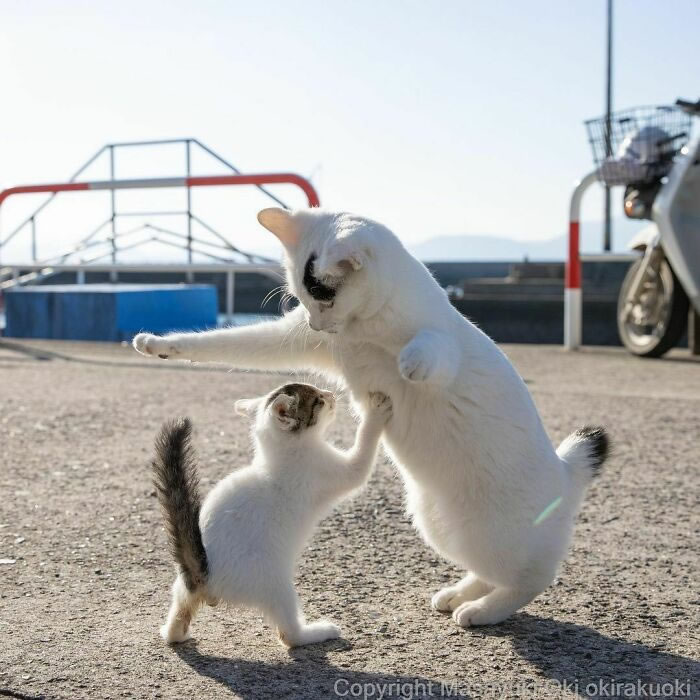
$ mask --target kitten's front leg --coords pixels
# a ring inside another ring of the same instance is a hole
[[[358,430],[354,446],[345,453],[345,460],[341,467],[341,471],[333,486],[338,496],[362,486],[367,479],[375,462],[381,435],[393,412],[391,399],[386,395],[380,392],[371,392],[368,397],[364,416]]]
[[[222,362],[238,368],[267,370],[300,369],[333,371],[336,365],[325,334],[312,331],[307,325],[302,307],[298,307],[278,320],[241,327],[221,329],[197,333],[174,333],[163,336],[141,333],[134,337],[133,347],[142,354],[163,359],[182,359],[207,362]]]
[[[459,351],[453,339],[445,333],[429,330],[421,330],[402,348],[398,358],[398,369],[403,378],[412,382],[426,382],[446,386],[454,380],[459,370]]]

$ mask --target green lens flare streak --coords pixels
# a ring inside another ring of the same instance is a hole
[[[551,515],[562,502],[562,497],[560,496],[550,503],[540,514],[534,521],[534,525],[539,525]]]

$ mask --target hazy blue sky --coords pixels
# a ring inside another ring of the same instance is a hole
[[[472,233],[543,239],[563,233],[572,181],[592,168],[582,120],[603,112],[605,0],[554,1],[322,0],[209,1],[0,0],[0,128],[0,186],[64,179],[105,141],[196,136],[246,171],[292,170],[313,178],[325,206],[364,213],[388,223],[408,244],[435,235]],[[616,0],[615,106],[670,102],[679,96],[698,97],[700,4],[695,0]],[[252,249],[264,235],[253,219],[263,197],[230,190],[195,194],[195,206],[238,243]],[[58,249],[104,216],[92,195],[73,195],[41,229],[41,255]],[[117,176],[169,175],[183,164],[173,152],[118,162]],[[30,203],[8,202],[1,227],[5,234]],[[600,219],[600,198],[591,195],[584,204],[585,219]],[[124,208],[146,202],[134,193],[119,200]],[[164,192],[159,202],[175,204],[183,192]],[[197,164],[201,174],[216,169],[202,162]],[[288,199],[300,205],[304,200],[290,191]]]

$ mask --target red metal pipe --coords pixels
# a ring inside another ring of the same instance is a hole
[[[294,173],[270,173],[266,174],[212,176],[186,177],[186,185],[192,186],[243,185],[248,184],[253,185],[276,184],[280,183],[294,184],[303,190],[307,197],[309,207],[320,207],[320,201],[317,192],[308,180]]]
[[[64,183],[62,184],[36,185],[18,186],[9,188],[0,192],[0,207],[6,198],[16,194],[33,193],[68,191],[85,190],[89,189],[88,183]]]
[[[579,235],[579,222],[573,220],[569,222],[568,255],[565,270],[565,289],[580,289],[581,285],[581,265],[579,251],[580,244]]]
[[[267,174],[210,176],[182,178],[161,178],[137,180],[122,180],[91,182],[50,184],[17,186],[0,191],[0,207],[8,197],[16,194],[49,192],[80,191],[96,189],[107,189],[111,190],[184,186],[194,187],[203,186],[237,185],[293,184],[302,189],[306,195],[309,207],[317,207],[321,205],[317,192],[308,180],[294,173],[269,173]]]

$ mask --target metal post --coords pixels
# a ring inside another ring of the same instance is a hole
[[[36,235],[36,228],[35,219],[33,216],[30,220],[31,230],[31,250],[32,262],[36,262],[37,258]]]
[[[564,345],[567,350],[576,350],[582,344],[582,284],[581,265],[579,253],[579,235],[580,207],[583,194],[591,184],[597,181],[598,175],[597,170],[590,173],[577,183],[571,197],[569,216],[569,227],[568,256],[565,271]]]
[[[80,269],[76,271],[76,283],[79,285],[84,285],[85,283],[85,271],[84,269]]]
[[[112,236],[111,245],[112,249],[111,258],[113,264],[116,264],[116,222],[115,224],[116,215],[115,211],[116,207],[116,192],[112,189],[110,194],[111,200],[111,232]],[[110,181],[115,179],[114,145],[110,144],[109,146],[110,160]]]
[[[187,241],[188,263],[192,264],[192,224],[191,201],[191,189],[188,184],[186,188],[187,204]],[[191,143],[190,139],[186,139],[186,177],[189,179],[191,175]]]
[[[607,0],[607,64],[606,87],[606,111],[605,134],[606,157],[612,156],[611,130],[612,92],[612,39],[613,23],[612,0]],[[603,248],[608,253],[611,249],[612,230],[611,225],[611,194],[609,185],[605,185],[604,235]]]
[[[233,323],[234,305],[235,283],[234,271],[229,269],[226,273],[226,317],[228,323]]]

